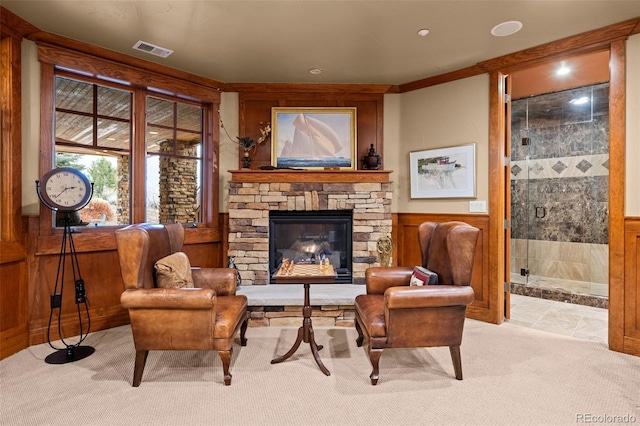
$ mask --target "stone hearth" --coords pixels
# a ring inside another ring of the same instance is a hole
[[[248,170],[244,171],[232,171],[228,195],[229,233],[229,256],[234,256],[242,279],[242,285],[264,285],[268,283],[269,263],[268,255],[269,237],[269,210],[300,211],[353,210],[353,284],[364,284],[364,271],[378,262],[376,245],[378,238],[391,233],[391,184],[388,171],[297,171],[285,170],[268,171]]]

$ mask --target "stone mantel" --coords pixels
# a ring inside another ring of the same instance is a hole
[[[314,182],[318,183],[322,182],[349,183],[389,183],[392,170],[295,170],[287,169],[265,170],[230,170],[232,177],[231,182]]]

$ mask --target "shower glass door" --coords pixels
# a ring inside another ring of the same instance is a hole
[[[539,296],[541,291],[554,292],[553,299],[578,302],[581,297],[607,297],[608,277],[608,133],[608,83],[594,85],[512,101],[512,164],[511,168],[512,228],[512,282],[534,290],[532,294]]]

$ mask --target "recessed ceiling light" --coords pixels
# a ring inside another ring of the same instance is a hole
[[[520,21],[507,21],[497,25],[492,28],[491,33],[493,35],[499,37],[512,35],[522,29],[523,25]]]
[[[424,37],[424,36],[428,35],[430,31],[428,29],[424,28],[419,30],[418,30],[417,34],[420,36]]]
[[[310,74],[318,75],[322,73],[322,70],[319,68],[313,68],[309,69],[309,71]]]

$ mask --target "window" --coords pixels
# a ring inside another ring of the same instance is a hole
[[[55,166],[60,167],[73,167],[83,172],[93,184],[93,196],[88,205],[79,212],[74,225],[121,225],[129,223],[130,200],[129,193],[128,176],[132,127],[132,91],[105,86],[56,75],[55,83]],[[61,225],[57,219],[56,225]]]
[[[87,206],[80,211],[74,226],[105,226],[124,225],[138,221],[153,223],[203,223],[203,161],[205,149],[205,112],[214,110],[199,102],[163,94],[122,81],[105,80],[66,69],[55,69],[54,121],[55,137],[54,161],[56,167],[69,166],[81,170],[94,185],[93,197]],[[136,112],[145,118],[141,121],[135,120]],[[136,179],[143,183],[135,185]]]
[[[146,221],[154,223],[180,222],[178,223],[200,222],[200,197],[202,161],[202,107],[148,96],[147,100],[146,115],[147,128],[146,139],[147,158],[146,165]]]

